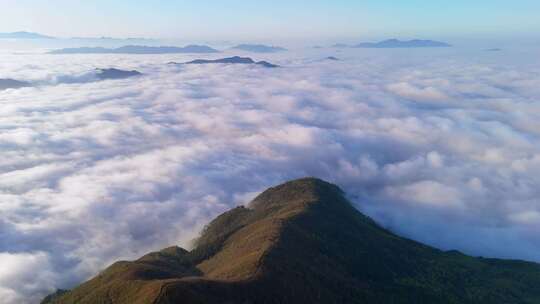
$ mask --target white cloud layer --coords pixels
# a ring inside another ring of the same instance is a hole
[[[0,297],[4,303],[32,303],[55,288],[70,288],[118,259],[130,259],[174,243],[186,246],[208,220],[235,205],[245,203],[259,191],[284,180],[305,176],[317,176],[342,185],[360,209],[393,231],[444,249],[458,249],[473,255],[526,259],[540,262],[540,86],[540,64],[531,53],[491,53],[450,50],[354,50],[337,53],[326,50],[264,56],[260,58],[285,66],[276,70],[253,66],[171,66],[164,63],[192,59],[186,56],[128,56],[108,55],[86,56],[6,55],[0,62],[0,78],[12,78],[44,84],[39,87],[0,91]],[[88,71],[105,67],[140,70],[146,76],[124,80],[95,82],[86,78]],[[341,61],[317,60],[335,54]]]

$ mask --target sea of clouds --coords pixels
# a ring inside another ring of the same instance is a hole
[[[416,50],[346,50],[323,49],[253,57],[282,65],[276,69],[245,65],[172,66],[166,62],[190,60],[195,56],[155,55],[74,55],[4,54],[0,61],[0,77],[30,81],[37,87],[0,91],[0,298],[5,304],[34,303],[57,288],[71,288],[118,259],[131,259],[175,243],[187,247],[201,228],[216,215],[236,205],[244,204],[265,188],[297,177],[316,176],[341,185],[359,209],[395,232],[446,250],[455,249],[474,255],[540,261],[540,69],[539,50],[490,52],[458,49]],[[96,81],[92,70],[110,67],[139,70],[144,76],[122,80]],[[340,61],[323,60],[328,56],[340,57]]]

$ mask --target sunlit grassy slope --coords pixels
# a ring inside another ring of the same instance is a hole
[[[149,254],[134,262],[117,262],[91,280],[68,292],[48,299],[44,303],[118,304],[157,303],[412,303],[416,304],[425,303],[540,303],[540,265],[532,263],[470,257],[454,251],[444,252],[398,236],[382,228],[351,206],[337,186],[311,177],[290,182],[267,190],[257,197],[248,208],[239,207],[222,214],[207,226],[196,243],[195,249],[189,252],[178,247],[173,247]]]

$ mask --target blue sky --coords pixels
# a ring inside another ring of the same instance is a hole
[[[440,37],[482,35],[536,35],[540,33],[540,0],[455,0],[451,1],[433,0],[363,0],[288,0],[260,1],[235,0],[219,1],[199,0],[195,1],[179,0],[96,0],[92,1],[74,0],[3,0],[0,22],[0,32],[23,30],[34,31],[59,36],[143,36],[159,38],[242,39],[270,39],[380,37],[386,36],[407,37]]]

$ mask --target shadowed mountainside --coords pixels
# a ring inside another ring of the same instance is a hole
[[[540,303],[540,265],[526,262],[469,257],[456,251],[444,252],[398,236],[384,229],[352,207],[338,187],[318,179],[306,178],[293,181],[268,189],[252,201],[249,208],[237,207],[217,217],[203,230],[192,251],[172,247],[149,254],[133,262],[117,262],[89,281],[70,291],[52,296],[42,303],[101,303],[105,304],[170,303],[383,303]]]

